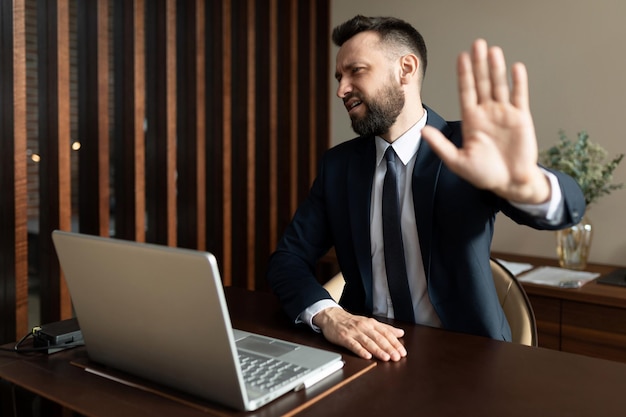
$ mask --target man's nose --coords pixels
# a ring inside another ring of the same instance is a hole
[[[352,90],[352,88],[348,81],[342,79],[339,83],[337,89],[336,95],[341,99],[344,99]]]

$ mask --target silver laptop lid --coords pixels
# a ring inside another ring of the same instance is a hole
[[[54,231],[52,237],[67,282],[89,356],[92,360],[201,397],[239,409],[246,409],[245,390],[241,383],[232,330],[216,260],[212,254],[196,251]]]

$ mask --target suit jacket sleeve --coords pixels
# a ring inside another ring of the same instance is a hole
[[[325,174],[323,164],[306,200],[300,205],[278,244],[276,251],[270,256],[267,275],[270,286],[281,302],[288,316],[294,321],[302,311],[319,300],[332,298],[317,280],[315,276],[315,267],[318,260],[329,250],[332,244],[325,207],[323,185]]]
[[[503,213],[519,224],[527,225],[536,229],[545,230],[557,230],[572,226],[580,222],[585,212],[586,206],[583,194],[579,186],[573,178],[563,172],[548,169],[557,177],[563,198],[563,216],[562,221],[556,224],[552,224],[536,218],[523,211],[518,209],[506,202],[502,208]]]

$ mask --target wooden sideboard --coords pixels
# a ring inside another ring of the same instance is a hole
[[[552,287],[527,283],[522,283],[534,309],[537,325],[539,346],[574,353],[622,362],[626,362],[626,288],[612,285],[600,284],[594,280],[577,289]],[[544,266],[558,266],[558,260],[501,253],[493,253],[493,257],[514,262],[529,263],[535,267]],[[590,264],[585,270],[606,274],[618,268],[614,266],[595,264]]]

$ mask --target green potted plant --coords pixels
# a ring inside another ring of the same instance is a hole
[[[588,208],[601,197],[623,187],[623,183],[613,184],[613,173],[625,155],[620,154],[607,161],[608,152],[600,145],[590,140],[586,131],[578,132],[577,140],[571,141],[563,130],[559,130],[559,143],[541,152],[539,156],[539,162],[546,167],[561,171],[571,176],[581,186]],[[592,236],[592,225],[587,214],[580,223],[572,227],[557,232],[557,252],[561,266],[573,269],[585,269]]]

